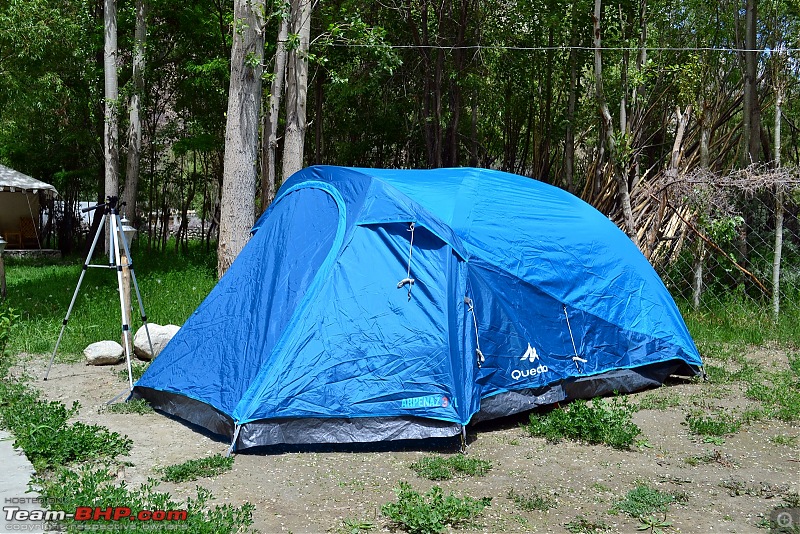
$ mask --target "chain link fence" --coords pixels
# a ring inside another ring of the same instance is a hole
[[[780,336],[792,330],[800,331],[800,187],[791,174],[767,176],[763,169],[751,169],[723,178],[707,173],[696,173],[680,181],[665,185],[661,190],[677,206],[672,231],[664,235],[650,259],[689,322],[699,318],[722,321],[733,316],[760,324],[784,325],[776,331]]]

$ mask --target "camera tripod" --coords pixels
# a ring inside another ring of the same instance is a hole
[[[134,389],[131,366],[133,341],[129,324],[130,304],[126,304],[126,297],[123,281],[123,268],[128,268],[134,286],[142,321],[146,331],[151,355],[154,352],[141,296],[134,272],[132,260],[128,243],[122,229],[121,219],[117,209],[118,197],[113,196],[107,197],[106,202],[80,210],[85,213],[102,208],[104,211],[85,261],[74,293],[65,317],[44,378],[47,379],[82,284],[85,275],[89,267],[116,269],[120,299],[122,334],[130,390]],[[107,265],[95,264],[89,264],[99,239],[103,232],[105,221],[110,216],[109,256]],[[128,263],[124,267],[121,263],[121,256],[120,243],[123,248]]]

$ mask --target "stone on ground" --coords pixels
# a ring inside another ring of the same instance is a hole
[[[153,353],[151,353],[147,335],[144,325],[139,328],[134,336],[134,353],[140,360],[149,361],[155,358],[163,349],[181,327],[174,325],[160,325],[152,323],[148,323],[147,328],[149,331],[152,344]]]
[[[120,344],[114,341],[107,340],[93,343],[88,346],[84,349],[84,353],[87,365],[114,365],[124,360],[124,349]]]

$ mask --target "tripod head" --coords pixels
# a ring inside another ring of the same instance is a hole
[[[81,212],[86,213],[100,208],[104,208],[106,213],[114,212],[117,208],[119,200],[117,196],[106,196],[106,202],[96,204],[96,205],[81,209]],[[119,204],[120,207],[127,205],[124,202]]]

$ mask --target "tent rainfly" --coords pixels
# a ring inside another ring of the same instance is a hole
[[[456,436],[470,423],[504,416],[563,401],[658,386],[671,374],[696,375],[703,364],[677,307],[657,274],[632,242],[602,214],[569,193],[533,179],[486,169],[386,170],[316,166],[297,172],[282,187],[276,200],[254,226],[253,236],[229,270],[136,384],[131,397],[148,399],[156,408],[228,437],[234,449],[284,443],[341,443]]]

